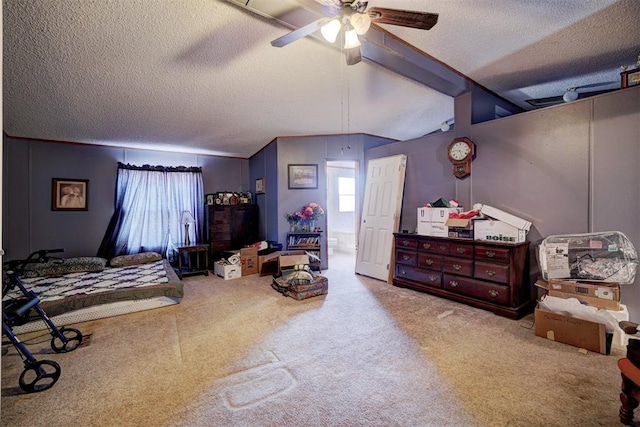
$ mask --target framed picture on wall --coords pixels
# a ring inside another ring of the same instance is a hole
[[[255,193],[258,194],[264,194],[266,189],[265,186],[265,178],[263,177],[255,180]]]
[[[621,72],[621,88],[625,88],[633,86],[640,84],[640,67],[639,67]]]
[[[318,164],[288,164],[288,189],[318,189]]]
[[[52,178],[52,210],[57,211],[88,211],[88,188],[89,180],[81,179]]]

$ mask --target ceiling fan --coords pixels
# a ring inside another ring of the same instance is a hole
[[[585,98],[610,92],[619,89],[619,81],[611,81],[607,82],[593,83],[569,88],[561,95],[551,97],[531,99],[526,100],[526,102],[535,107],[546,107],[566,103]],[[599,90],[585,91],[577,91],[579,90],[597,88],[599,87],[604,88]]]
[[[372,24],[387,24],[426,30],[431,29],[437,22],[439,14],[396,9],[373,7],[367,10],[368,1],[354,0],[314,0],[325,6],[325,12],[327,16],[302,27],[272,41],[271,45],[275,47],[283,47],[320,29],[324,39],[334,44],[341,30],[344,34],[344,43],[347,65],[354,65],[361,61],[360,41],[357,37],[366,33]]]

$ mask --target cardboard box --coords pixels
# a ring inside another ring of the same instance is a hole
[[[596,283],[580,282],[565,280],[550,279],[547,284],[547,290],[549,295],[563,298],[575,298],[584,304],[595,307],[615,311],[621,310],[620,301],[620,287],[618,284]]]
[[[296,254],[288,253],[283,254],[279,256],[279,274],[284,274],[286,271],[291,270],[297,265],[309,265],[309,257],[303,251],[299,251],[303,253]]]
[[[516,216],[503,211],[494,207],[487,205],[483,205],[480,212],[485,215],[510,225],[518,229],[523,230],[525,235],[529,231],[532,223]]]
[[[448,237],[455,238],[459,238],[474,239],[473,219],[457,218],[450,218],[444,223],[448,228]]]
[[[563,315],[536,308],[534,313],[535,335],[544,338],[603,354],[610,354],[612,340],[614,334],[607,334],[605,328],[604,324],[597,323]]]
[[[214,264],[214,273],[218,276],[224,278],[225,280],[229,280],[239,278],[242,276],[241,266],[233,264],[227,264],[222,261],[216,261]]]
[[[279,261],[281,256],[298,255],[305,255],[305,251],[301,250],[293,250],[289,251],[276,251],[262,255],[258,255],[258,270],[261,276],[268,275],[278,275],[280,267]]]
[[[443,224],[423,222],[418,224],[417,234],[425,236],[444,237],[448,237],[448,232],[449,228]]]
[[[526,242],[526,230],[518,228],[505,222],[496,220],[474,220],[474,240],[480,240],[498,242],[517,243]]]
[[[241,266],[242,276],[256,274],[259,272],[258,265],[258,249],[254,247],[250,247],[248,248],[243,248],[240,250],[241,262]]]
[[[417,209],[417,227],[416,232],[420,235],[440,237],[449,237],[448,232],[448,228],[445,224],[449,217],[449,213],[453,212],[458,213],[462,212],[462,207],[452,208],[429,208],[423,207]]]

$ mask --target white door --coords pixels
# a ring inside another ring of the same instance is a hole
[[[387,281],[389,280],[392,253],[393,233],[398,231],[402,203],[406,164],[406,155],[402,154],[385,158],[373,159],[368,162],[364,197],[358,243],[356,265],[356,273]]]

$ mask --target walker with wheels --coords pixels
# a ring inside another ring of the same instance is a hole
[[[10,340],[1,344],[13,344],[24,361],[24,369],[19,378],[19,385],[21,389],[28,393],[44,391],[52,387],[60,377],[61,369],[57,362],[50,360],[37,360],[24,343],[20,341],[13,331],[11,327],[22,325],[34,319],[34,316],[40,317],[46,324],[52,337],[51,342],[51,348],[58,353],[64,353],[72,351],[81,345],[83,337],[79,330],[65,327],[57,328],[40,305],[40,299],[33,291],[27,290],[20,278],[27,264],[31,263],[48,262],[55,259],[48,256],[49,253],[63,252],[62,248],[51,250],[42,250],[31,253],[25,260],[14,260],[3,263],[3,334]],[[18,298],[4,299],[7,293],[16,287],[21,291],[22,295]]]

